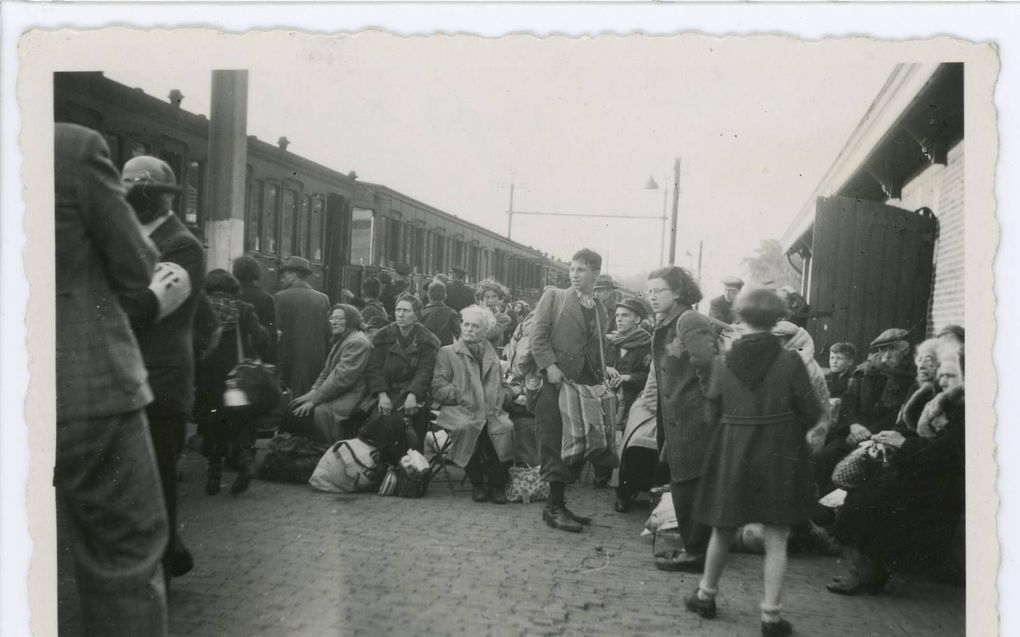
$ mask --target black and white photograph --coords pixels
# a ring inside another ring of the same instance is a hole
[[[992,95],[999,64],[994,45],[945,38],[897,42],[834,38],[596,35],[589,37],[352,34],[314,35],[279,30],[243,35],[193,29],[110,29],[30,32],[22,42],[21,108],[34,101],[33,167],[26,232],[44,269],[33,274],[30,311],[42,334],[32,341],[33,471],[29,491],[45,561],[34,562],[49,634],[83,636],[697,635],[921,635],[933,637],[996,634],[996,569],[992,262],[998,241],[993,192],[997,133]]]

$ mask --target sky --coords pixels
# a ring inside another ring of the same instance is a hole
[[[672,188],[674,158],[681,160],[676,263],[696,270],[699,245],[703,245],[703,286],[709,295],[724,276],[741,273],[740,263],[764,239],[778,239],[817,185],[893,70],[896,60],[832,55],[822,43],[774,47],[761,56],[735,42],[703,38],[692,45],[663,38],[604,37],[583,39],[398,38],[383,36],[320,39],[311,47],[282,48],[249,64],[248,133],[270,142],[288,136],[291,151],[345,173],[354,170],[364,180],[382,184],[505,235],[511,183],[516,211],[616,214],[653,219],[613,219],[514,216],[512,237],[565,260],[582,245],[598,250],[606,261],[604,269],[621,278],[659,266],[664,184]],[[169,55],[166,68],[107,70],[107,76],[164,99],[173,87],[185,93],[183,108],[208,115],[212,62],[183,65]],[[645,189],[650,177],[660,185],[658,190]]]

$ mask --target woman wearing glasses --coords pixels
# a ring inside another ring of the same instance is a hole
[[[692,507],[710,432],[706,409],[706,393],[713,358],[717,355],[716,329],[710,319],[692,308],[702,297],[702,293],[690,274],[680,267],[670,266],[651,272],[648,282],[647,298],[657,319],[652,340],[652,365],[657,382],[657,425],[664,438],[671,479],[670,488],[684,549],[655,557],[656,568],[669,571],[701,572],[710,529],[693,521]]]

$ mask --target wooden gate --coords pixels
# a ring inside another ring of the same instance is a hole
[[[858,363],[866,356],[868,344],[882,331],[893,326],[910,330],[910,340],[916,344],[925,337],[931,294],[934,246],[937,220],[929,209],[914,212],[872,201],[840,197],[817,199],[808,285],[811,310],[807,328],[813,338],[818,359],[826,367],[828,363],[828,347],[835,342],[851,342],[858,348]]]

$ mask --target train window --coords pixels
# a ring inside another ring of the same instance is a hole
[[[247,236],[246,249],[250,251],[260,251],[261,245],[260,226],[260,213],[263,208],[263,204],[265,183],[261,180],[254,180],[252,194],[250,198],[249,215],[246,232]]]
[[[311,214],[309,220],[309,259],[314,262],[322,262],[323,256],[323,199],[317,196],[312,198],[311,203]]]
[[[190,161],[187,166],[184,177],[183,186],[184,216],[186,224],[196,226],[200,225],[200,208],[202,201],[203,164],[197,161]]]
[[[352,220],[350,238],[350,264],[364,266],[374,264],[372,247],[374,243],[374,211],[367,209],[354,208],[352,212]]]
[[[291,256],[294,251],[294,227],[297,215],[298,199],[298,192],[290,188],[284,188],[282,195],[282,205],[280,213],[280,235],[279,252],[282,257]]]
[[[312,197],[309,195],[302,198],[297,222],[296,243],[295,253],[300,256],[310,257],[309,244],[309,224],[310,204]]]
[[[279,188],[276,184],[267,183],[264,188],[263,203],[261,218],[261,252],[268,254],[275,254],[277,251],[277,238],[276,233],[278,216],[277,211]]]

